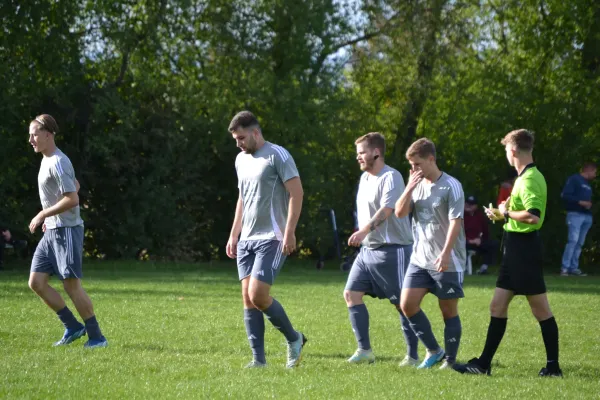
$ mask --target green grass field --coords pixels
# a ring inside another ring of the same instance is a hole
[[[0,398],[55,399],[108,398],[112,399],[223,398],[294,398],[317,399],[345,398],[406,399],[573,398],[600,398],[600,342],[598,335],[600,309],[599,278],[547,277],[550,301],[560,328],[562,367],[565,379],[542,379],[536,375],[545,362],[545,354],[539,326],[529,311],[525,299],[517,298],[511,306],[507,332],[493,365],[493,377],[463,376],[453,371],[400,369],[397,365],[406,353],[396,312],[387,301],[367,299],[371,320],[371,341],[378,359],[374,365],[348,365],[345,361],[356,348],[342,294],[346,275],[338,271],[317,271],[298,262],[288,262],[274,286],[273,294],[284,305],[294,325],[308,337],[301,366],[294,370],[285,370],[286,349],[283,337],[267,322],[266,345],[268,368],[255,370],[242,369],[251,357],[244,329],[239,285],[234,262],[212,264],[88,263],[84,284],[93,300],[100,324],[110,344],[106,349],[84,350],[82,339],[67,347],[53,348],[52,343],[61,337],[63,329],[57,318],[27,287],[28,267],[24,265],[0,274]],[[482,348],[489,318],[488,307],[495,281],[495,276],[470,276],[465,279],[466,298],[459,304],[464,331],[458,360],[463,361],[479,354]],[[428,314],[438,338],[443,343],[443,323],[434,298],[427,296],[423,308]]]

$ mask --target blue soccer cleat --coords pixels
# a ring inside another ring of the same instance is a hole
[[[107,339],[103,336],[100,340],[93,339],[89,339],[84,345],[84,348],[98,348],[107,347],[108,343]]]
[[[58,346],[67,345],[82,337],[86,335],[86,329],[82,324],[80,328],[72,329],[66,329],[63,336],[59,341],[55,342],[53,346]]]
[[[424,360],[417,368],[418,369],[427,369],[432,368],[435,364],[439,362],[443,359],[445,355],[445,351],[441,348],[436,353],[430,354],[428,353],[427,357]]]

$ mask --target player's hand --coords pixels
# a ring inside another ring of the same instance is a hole
[[[288,256],[296,250],[296,238],[294,233],[288,234],[286,233],[284,237],[283,247],[282,251],[285,256]]]
[[[31,233],[34,233],[38,226],[42,225],[44,223],[45,219],[43,212],[44,211],[40,211],[31,221],[29,225],[29,229]]]
[[[406,186],[407,191],[408,190],[412,190],[420,183],[423,178],[423,171],[421,170],[414,170],[412,169],[409,171],[410,173],[409,179]]]
[[[579,201],[579,205],[580,205],[586,209],[590,210],[592,206],[592,202],[590,201]]]
[[[238,238],[236,237],[230,237],[227,243],[226,248],[226,253],[228,257],[233,259],[237,258],[237,250]]]
[[[472,244],[476,246],[480,246],[481,244],[481,238],[474,238],[476,239],[469,240],[469,244]]]
[[[351,246],[356,247],[360,247],[361,244],[363,240],[364,240],[368,233],[361,230],[359,230],[352,234],[348,240],[348,245]]]
[[[450,254],[444,253],[443,253],[435,260],[435,264],[437,267],[437,271],[439,272],[443,272],[447,270],[448,270],[450,263]]]
[[[47,227],[46,229],[46,225],[44,222],[42,225],[42,232],[44,232],[45,234]]]

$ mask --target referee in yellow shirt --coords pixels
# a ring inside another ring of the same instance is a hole
[[[562,373],[559,366],[559,340],[558,327],[548,302],[543,274],[542,247],[539,232],[545,217],[547,197],[547,187],[544,177],[534,164],[532,155],[534,140],[533,132],[523,129],[509,132],[501,142],[505,147],[507,159],[519,174],[512,191],[510,198],[499,206],[499,210],[485,210],[491,220],[505,220],[505,231],[503,257],[494,295],[490,305],[491,317],[484,349],[480,357],[472,359],[466,364],[455,364],[453,368],[459,372],[469,374],[491,374],[491,362],[499,346],[506,329],[509,304],[515,295],[525,295],[533,313],[540,325],[547,356],[547,365],[539,371],[539,376],[561,377]]]

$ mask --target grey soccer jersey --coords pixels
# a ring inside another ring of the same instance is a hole
[[[42,160],[38,176],[38,185],[40,198],[43,209],[46,209],[56,204],[62,199],[64,194],[70,192],[76,192],[75,173],[72,165],[69,159],[58,147],[55,152],[49,157],[44,156]],[[80,207],[76,206],[60,214],[46,218],[45,223],[47,229],[52,229],[60,227],[73,227],[84,224],[80,216]]]
[[[241,240],[283,240],[288,212],[289,195],[284,185],[285,182],[299,175],[296,165],[289,152],[280,146],[267,142],[253,154],[241,152],[237,156],[235,164],[238,178],[238,185],[243,203],[243,207]]]
[[[466,248],[463,218],[464,214],[464,195],[462,186],[458,180],[443,172],[441,177],[435,182],[431,184],[427,183],[423,179],[412,192],[413,232],[415,243],[411,259],[411,263],[419,267],[432,270],[436,270],[435,260],[441,255],[449,230],[450,220],[461,218],[461,230],[452,250],[450,263],[448,271],[453,272],[463,272],[466,261]]]
[[[394,209],[396,202],[403,192],[405,187],[403,179],[400,173],[395,169],[385,165],[376,177],[366,172],[362,174],[360,181],[357,197],[357,214],[359,229],[368,224],[378,210],[382,207]],[[409,245],[413,243],[413,240],[408,217],[398,218],[393,213],[385,221],[385,222],[367,235],[361,244],[368,248],[374,249],[386,244]]]

